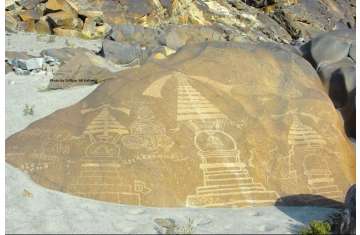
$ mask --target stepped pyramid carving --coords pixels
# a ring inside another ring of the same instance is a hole
[[[235,207],[248,206],[259,204],[273,203],[278,197],[277,193],[273,191],[267,191],[261,183],[256,183],[247,170],[245,164],[240,161],[240,152],[233,137],[224,131],[224,127],[229,121],[228,117],[224,114],[199,92],[191,86],[185,75],[178,73],[177,102],[177,121],[185,123],[185,125],[192,129],[194,133],[194,144],[198,150],[198,154],[201,158],[200,168],[203,172],[203,186],[196,187],[196,194],[187,197],[187,207],[218,207],[231,206]]]
[[[119,156],[120,149],[117,143],[122,135],[127,134],[128,132],[127,128],[120,124],[110,112],[110,109],[115,109],[108,105],[104,105],[96,109],[83,110],[83,113],[86,113],[90,111],[94,111],[100,109],[99,113],[90,123],[84,130],[83,135],[89,137],[91,143],[86,150],[87,157],[93,158],[106,157],[110,158]]]
[[[128,133],[127,129],[117,121],[110,111],[112,109],[117,110],[109,105],[103,105],[97,108],[82,110],[82,113],[94,112],[100,110],[100,111],[85,129],[83,133],[83,137],[88,137],[90,143],[87,147],[85,153],[85,157],[78,162],[80,167],[79,176],[70,184],[68,189],[71,193],[79,196],[114,202],[134,204],[141,204],[141,194],[135,190],[133,186],[129,184],[122,184],[120,169],[121,166],[118,160],[120,149],[118,141],[121,136]]]
[[[327,160],[323,158],[326,147],[326,140],[312,128],[306,125],[296,116],[294,116],[292,124],[289,131],[288,142],[293,150],[293,154],[299,156],[304,156],[303,164],[304,170],[304,174],[306,175],[309,189],[312,194],[320,194],[332,199],[341,199],[342,193],[334,182],[334,179],[328,165]]]

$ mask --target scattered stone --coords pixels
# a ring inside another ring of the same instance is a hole
[[[36,32],[40,34],[51,34],[51,29],[48,21],[46,15],[44,18],[44,16],[39,19],[39,20],[35,25]]]
[[[30,32],[34,32],[36,31],[35,27],[35,23],[34,20],[30,20],[26,21],[22,21],[18,22],[18,27],[16,28],[20,31]]]
[[[151,57],[155,59],[160,60],[164,59],[173,54],[177,52],[176,51],[172,49],[165,46],[161,46],[163,47],[160,47],[154,50],[152,55]]]
[[[23,197],[32,198],[33,196],[33,194],[29,191],[25,189],[24,188],[22,195]]]
[[[202,226],[207,225],[213,222],[212,221],[210,218],[205,218],[207,217],[198,219],[196,224],[198,225],[196,226]]]
[[[31,106],[27,104],[26,103],[23,111],[24,116],[31,115],[35,114],[34,113],[34,105],[31,105]]]
[[[70,29],[78,27],[79,24],[77,18],[74,18],[74,17],[71,13],[63,11],[58,11],[60,12],[50,13],[46,15],[50,21],[50,23],[54,26],[52,27],[57,27],[62,26],[69,27]]]
[[[76,12],[74,8],[68,3],[71,1],[65,0],[48,0],[46,3],[46,8],[54,12],[59,11],[63,11],[72,14],[76,15],[75,11]]]
[[[71,29],[57,28],[53,29],[53,30],[55,34],[56,35],[60,36],[75,37],[79,37],[77,38],[81,37],[82,34],[79,31]]]
[[[32,10],[23,10],[19,13],[19,17],[20,17],[22,21],[37,20],[39,20],[42,16],[42,12],[38,11],[40,10],[34,9],[30,9]]]
[[[248,215],[257,217],[259,216],[263,216],[261,215],[263,214],[257,211],[253,212],[252,212]]]
[[[40,72],[41,70],[45,70],[46,65],[53,66],[58,65],[59,61],[51,57],[47,56],[38,58],[34,58],[22,53],[15,53],[7,52],[6,56],[7,56],[6,62],[10,65],[15,72],[16,73],[20,75],[27,75],[31,73],[29,72]]]
[[[165,229],[165,234],[177,234],[175,233],[176,225],[175,220],[174,220],[170,218],[165,218],[167,219],[161,218],[157,218],[153,220],[157,225]]]
[[[14,4],[15,5],[16,4],[16,0],[5,0],[5,9],[8,10],[14,10],[15,8]]]
[[[5,30],[8,32],[16,32],[17,29],[18,23],[17,19],[10,13],[7,10],[5,13]]]
[[[20,5],[24,8],[28,10],[30,10],[36,8],[38,6],[39,6],[42,1],[43,0],[21,0],[16,2],[20,3],[18,4]]]
[[[85,21],[84,26],[82,30],[82,33],[83,37],[87,38],[87,39],[102,38],[106,37],[110,32],[111,30],[111,26],[105,23],[101,23],[101,25],[97,25],[99,24],[97,20],[99,18],[87,18]]]
[[[25,70],[29,70],[27,71],[42,69],[43,63],[44,63],[44,59],[42,58],[33,58],[26,60],[18,59],[14,59],[9,63],[15,67]]]
[[[183,46],[190,43],[197,43],[207,41],[224,41],[224,35],[220,32],[216,31],[214,28],[210,27],[195,26],[187,25],[180,26],[172,26],[167,29],[160,39],[161,44],[165,45],[173,50],[177,50]]]
[[[142,63],[147,57],[147,53],[143,51],[139,45],[133,45],[126,43],[115,42],[110,40],[105,39],[103,42],[103,49],[104,57],[109,60],[116,64],[127,64],[131,63],[135,61],[138,61],[138,63]]]
[[[142,46],[144,46],[150,49],[158,48],[159,44],[158,39],[158,34],[161,33],[153,29],[144,27],[140,25],[124,24],[120,24],[122,25],[116,25],[112,27],[111,33],[109,36],[109,38],[115,41],[120,42],[126,42],[132,44],[138,44]]]

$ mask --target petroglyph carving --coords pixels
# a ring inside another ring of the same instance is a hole
[[[319,117],[316,116],[309,113],[300,112],[296,109],[292,110],[290,110],[284,113],[280,114],[273,114],[270,116],[274,119],[283,118],[285,116],[290,116],[290,117],[299,115],[304,116],[310,118],[315,122],[318,123],[320,121]]]
[[[120,151],[119,145],[117,143],[122,135],[127,134],[128,130],[116,120],[116,118],[111,114],[110,110],[120,110],[109,105],[103,105],[99,107],[94,109],[88,109],[82,110],[82,113],[95,112],[93,111],[101,110],[96,116],[84,130],[83,135],[88,137],[91,143],[86,149],[85,153],[87,157],[97,157],[106,158],[119,157]]]
[[[133,184],[130,184],[124,181],[121,174],[121,164],[108,162],[104,162],[94,163],[89,160],[82,160],[80,167],[80,174],[72,184],[68,188],[69,192],[75,195],[92,198],[99,200],[140,205],[143,197],[152,192],[152,189],[148,187],[144,181],[138,180],[134,180]]]
[[[292,145],[292,155],[300,155],[304,156],[303,163],[304,173],[307,178],[308,185],[310,192],[315,194],[320,193],[325,196],[329,198],[335,199],[339,199],[342,194],[339,190],[337,185],[335,185],[334,179],[330,170],[327,162],[324,158],[324,154],[326,147],[326,142],[323,137],[318,134],[313,128],[302,123],[300,119],[294,115],[292,124],[289,131],[288,142],[291,147]]]
[[[161,93],[162,89],[168,80],[172,78],[174,76],[171,74],[166,76],[165,76],[158,79],[152,83],[150,85],[143,93],[144,96],[149,96],[157,98],[163,98]]]
[[[42,137],[45,141],[42,143],[41,148],[42,149],[44,153],[49,154],[62,155],[66,155],[70,153],[70,142],[72,138],[71,134],[68,132],[63,131],[61,132],[54,132],[57,134],[48,133],[44,136]]]
[[[170,137],[167,136],[165,127],[159,123],[155,121],[155,116],[151,109],[147,106],[140,106],[136,112],[136,118],[130,126],[130,134],[123,137],[121,140],[124,146],[132,150],[160,151],[164,151],[166,152],[170,150],[174,144]]]
[[[46,163],[40,162],[26,162],[22,164],[21,165],[21,169],[26,173],[32,173],[44,170],[49,168],[49,164],[45,162]]]
[[[209,207],[234,206],[240,206],[263,203],[271,203],[279,197],[275,191],[267,191],[261,183],[255,183],[253,178],[251,177],[244,163],[240,161],[240,152],[237,147],[235,140],[228,134],[222,131],[215,130],[215,131],[204,130],[197,133],[195,137],[195,145],[199,150],[198,154],[201,158],[202,162],[200,167],[203,171],[203,179],[204,185],[196,188],[196,195],[187,196],[187,206],[192,207]]]
[[[227,116],[224,114],[207,99],[191,86],[187,79],[185,75],[177,73],[178,84],[177,91],[177,121],[192,121],[197,120],[220,119],[227,119]]]
[[[150,188],[146,187],[146,186],[144,182],[139,180],[135,180],[134,183],[134,190],[137,194],[138,193],[142,195],[146,195],[149,194],[152,190]]]
[[[277,193],[273,191],[267,191],[261,183],[255,183],[253,178],[250,176],[245,164],[240,161],[240,152],[233,137],[225,131],[225,127],[231,123],[227,116],[223,113],[199,92],[191,86],[186,75],[177,72],[176,77],[178,79],[177,96],[177,121],[184,124],[194,132],[194,144],[198,151],[201,161],[200,168],[203,172],[203,186],[196,187],[196,195],[188,195],[186,203],[188,207],[210,207],[233,206],[240,206],[274,202],[278,197]],[[197,77],[195,79],[212,83],[208,79]],[[226,92],[228,88],[224,86],[223,88]]]

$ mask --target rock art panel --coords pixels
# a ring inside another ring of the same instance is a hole
[[[136,69],[122,71],[117,78],[106,81],[85,99],[70,107],[60,110],[33,124],[23,131],[8,138],[6,142],[6,161],[30,175],[35,182],[45,187],[74,195],[99,200],[124,204],[163,207],[244,207],[276,204],[285,197],[303,194],[315,195],[314,200],[301,201],[299,196],[298,203],[321,206],[326,204],[318,196],[341,202],[348,187],[355,182],[355,158],[353,149],[347,139],[335,109],[322,87],[315,70],[296,55],[270,44],[204,43],[185,47],[174,55],[161,61],[153,60]]]

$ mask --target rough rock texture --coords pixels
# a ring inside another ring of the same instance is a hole
[[[95,38],[102,38],[106,37],[109,29],[118,25],[129,24],[139,25],[156,30],[160,28],[175,25],[200,25],[204,26],[215,25],[225,31],[228,41],[238,41],[243,38],[253,41],[273,41],[281,43],[287,43],[301,38],[309,39],[322,32],[337,28],[355,28],[355,0],[326,0],[316,1],[310,0],[258,1],[226,0],[175,0],[171,1],[157,0],[100,0],[96,1],[88,0],[46,0],[44,1],[28,1],[29,3],[18,6],[8,2],[6,9],[18,23],[15,28],[27,31],[40,31],[35,26],[39,17],[43,16],[52,19],[55,15],[68,16],[72,15],[77,24],[67,23],[66,27],[79,33],[71,35],[78,37]],[[57,19],[51,25],[51,32],[58,34],[64,30],[64,23],[56,23]],[[96,19],[102,23],[91,24],[90,31],[85,21],[92,22]],[[9,21],[7,29],[15,30]]]
[[[143,62],[147,57],[148,55],[147,51],[143,50],[139,45],[133,45],[128,43],[124,43],[116,42],[109,40],[105,39],[103,43],[103,53],[104,57],[116,64],[127,64],[134,63],[139,64]]]
[[[355,64],[356,56],[355,50],[356,46],[355,36],[355,32],[351,30],[338,30],[321,34],[303,46],[304,55],[318,72],[323,83],[328,93],[336,108],[342,113],[346,132],[348,136],[356,138],[356,109],[355,105],[356,87],[356,68]]]
[[[345,209],[342,222],[340,228],[340,234],[348,234],[355,235],[356,233],[356,185],[352,185],[347,192],[345,199]]]
[[[77,104],[53,114],[33,124],[25,130],[8,138],[6,142],[6,161],[29,174],[34,181],[49,188],[84,197],[126,204],[165,207],[238,207],[280,203],[284,197],[291,195],[296,203],[308,205],[327,205],[328,199],[342,201],[347,188],[355,182],[355,158],[353,150],[341,128],[341,122],[330,100],[324,91],[314,70],[300,57],[271,44],[260,45],[220,43],[204,43],[196,45],[184,47],[176,54],[163,61],[151,61],[138,69],[125,71],[118,78],[107,81],[89,96]]]
[[[64,63],[56,73],[50,81],[48,88],[51,89],[61,89],[81,85],[85,85],[96,84],[108,79],[116,78],[118,75],[115,73],[116,67],[112,69],[110,64],[101,57],[94,54],[90,51],[82,48],[80,49],[65,48],[61,49],[53,49],[47,50],[42,52],[43,55],[51,56],[57,58]]]

